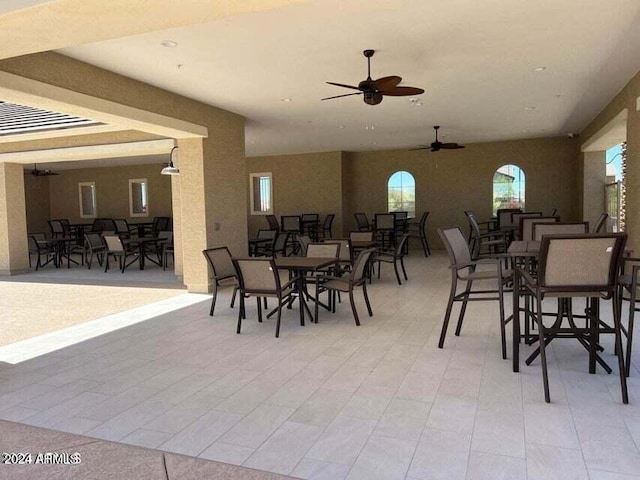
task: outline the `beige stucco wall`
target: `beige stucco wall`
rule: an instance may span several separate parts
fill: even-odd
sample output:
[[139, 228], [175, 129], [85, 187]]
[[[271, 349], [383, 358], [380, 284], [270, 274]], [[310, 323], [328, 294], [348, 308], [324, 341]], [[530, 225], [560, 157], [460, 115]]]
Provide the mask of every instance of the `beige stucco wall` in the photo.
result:
[[492, 214], [492, 181], [496, 169], [505, 164], [512, 163], [520, 166], [525, 172], [527, 210], [549, 212], [556, 207], [563, 219], [572, 220], [578, 218], [581, 212], [577, 212], [574, 197], [578, 189], [576, 173], [577, 167], [577, 146], [574, 140], [564, 137], [470, 144], [465, 149], [439, 152], [396, 150], [345, 154], [346, 201], [349, 211], [345, 216], [345, 229], [355, 229], [354, 212], [364, 212], [372, 218], [374, 213], [385, 212], [387, 208], [387, 182], [390, 175], [397, 170], [408, 170], [416, 180], [416, 212], [418, 216], [425, 210], [431, 211], [428, 226], [430, 245], [440, 246], [435, 228], [445, 225], [462, 225], [466, 231], [467, 223], [463, 210], [473, 210], [479, 219], [486, 219]]
[[580, 137], [583, 142], [587, 141], [624, 109], [628, 108], [627, 127], [627, 159], [626, 182], [626, 230], [629, 235], [628, 246], [637, 253], [640, 249], [640, 113], [637, 109], [637, 100], [640, 95], [640, 71], [629, 82], [585, 129], [580, 133]]
[[[204, 156], [202, 168], [186, 169], [188, 173], [180, 179], [188, 184], [182, 188], [182, 208], [193, 217], [204, 215], [204, 222], [196, 227], [205, 230], [205, 236], [194, 235], [190, 238], [189, 223], [184, 218], [183, 247], [192, 241], [190, 251], [200, 250], [214, 245], [229, 245], [234, 253], [246, 253], [247, 237], [247, 194], [246, 169], [244, 158], [244, 118], [236, 114], [183, 97], [143, 83], [52, 52], [46, 52], [0, 61], [0, 70], [96, 97], [193, 123], [208, 128], [209, 136], [202, 141], [202, 151]], [[206, 269], [202, 254], [184, 258], [185, 271], [197, 272], [197, 278], [190, 279], [185, 275], [185, 281], [192, 291], [201, 290], [203, 284], [208, 283]], [[205, 204], [186, 205], [186, 189], [192, 187], [194, 182], [185, 177], [189, 175], [199, 175], [204, 181], [197, 188], [204, 188]], [[188, 261], [200, 264], [192, 269], [186, 269]], [[103, 208], [98, 204], [99, 213]], [[214, 231], [215, 225], [220, 227]]]
[[[73, 223], [90, 223], [92, 219], [82, 219], [80, 216], [78, 182], [95, 182], [96, 192], [97, 216], [107, 218], [124, 218], [130, 221], [151, 221], [154, 216], [171, 216], [171, 182], [169, 177], [161, 175], [160, 171], [164, 165], [159, 164], [77, 169], [58, 171], [59, 175], [49, 177], [50, 200], [50, 218], [67, 218]], [[129, 179], [138, 179], [146, 178], [148, 182], [149, 217], [129, 217]], [[28, 216], [32, 216], [29, 209]]]
[[[249, 173], [272, 172], [273, 176], [273, 196], [274, 214], [280, 219], [280, 215], [297, 215], [305, 213], [318, 213], [323, 217], [327, 214], [332, 213], [336, 215], [333, 225], [334, 238], [342, 235], [343, 231], [342, 204], [343, 206], [342, 152], [327, 152], [322, 153], [247, 158], [247, 172], [244, 183], [249, 186]], [[247, 201], [249, 206], [247, 210], [250, 235], [255, 235], [259, 229], [269, 228], [264, 215], [251, 215], [249, 210], [250, 204], [247, 193]]]
[[47, 221], [51, 219], [50, 212], [50, 202], [49, 177], [44, 176], [36, 177], [29, 175], [25, 175], [24, 178], [26, 209], [27, 231], [30, 233], [51, 232]]
[[0, 163], [0, 275], [6, 275], [20, 273], [28, 270], [27, 225], [25, 211], [25, 200], [24, 177], [22, 165], [10, 163]]

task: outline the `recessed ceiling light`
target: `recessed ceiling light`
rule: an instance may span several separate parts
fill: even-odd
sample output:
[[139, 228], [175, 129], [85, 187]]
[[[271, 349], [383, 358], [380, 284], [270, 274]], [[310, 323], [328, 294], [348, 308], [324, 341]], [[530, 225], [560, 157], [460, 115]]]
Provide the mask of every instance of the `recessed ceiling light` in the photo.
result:
[[164, 40], [160, 42], [161, 45], [168, 48], [173, 48], [177, 47], [178, 43], [174, 41], [168, 40]]
[[534, 70], [532, 71], [537, 72], [541, 72], [547, 69], [546, 68], [545, 66], [540, 66], [532, 69]]
[[527, 106], [523, 108], [525, 109], [523, 110], [530, 111], [536, 110], [536, 106]]
[[281, 101], [284, 102], [291, 102], [292, 100], [291, 98], [287, 97], [286, 98], [282, 98]]
[[339, 125], [338, 128], [340, 129], [344, 129], [347, 127], [344, 125]]

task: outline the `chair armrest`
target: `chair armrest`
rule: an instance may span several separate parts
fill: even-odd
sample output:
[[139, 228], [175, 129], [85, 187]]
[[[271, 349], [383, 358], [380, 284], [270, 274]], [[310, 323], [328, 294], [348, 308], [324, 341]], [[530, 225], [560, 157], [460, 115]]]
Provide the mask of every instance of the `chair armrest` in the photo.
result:
[[283, 290], [293, 286], [297, 280], [299, 280], [300, 277], [294, 277], [288, 281], [284, 284], [281, 284], [281, 289], [283, 289]]
[[520, 275], [526, 285], [530, 287], [537, 287], [537, 280], [528, 272], [524, 269], [520, 267], [515, 268]]

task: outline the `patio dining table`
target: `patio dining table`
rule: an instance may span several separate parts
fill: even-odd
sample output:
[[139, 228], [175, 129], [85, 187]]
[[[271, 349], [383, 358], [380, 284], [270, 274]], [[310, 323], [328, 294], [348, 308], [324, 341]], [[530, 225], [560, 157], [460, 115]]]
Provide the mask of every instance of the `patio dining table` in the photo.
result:
[[129, 245], [133, 245], [137, 246], [139, 255], [138, 254], [139, 267], [140, 271], [145, 269], [145, 259], [150, 261], [156, 265], [161, 266], [161, 263], [148, 256], [147, 251], [147, 245], [154, 244], [163, 239], [159, 237], [141, 237], [137, 238], [133, 238], [122, 241], [125, 246]]
[[[306, 289], [305, 275], [310, 272], [316, 272], [327, 267], [337, 264], [339, 260], [338, 258], [304, 257], [299, 257], [292, 256], [288, 257], [281, 257], [275, 258], [276, 268], [290, 271], [296, 279], [294, 287], [299, 302], [300, 320], [301, 326], [304, 326], [305, 311], [313, 322], [315, 319], [305, 301]], [[274, 314], [277, 309], [269, 313], [268, 317]]]

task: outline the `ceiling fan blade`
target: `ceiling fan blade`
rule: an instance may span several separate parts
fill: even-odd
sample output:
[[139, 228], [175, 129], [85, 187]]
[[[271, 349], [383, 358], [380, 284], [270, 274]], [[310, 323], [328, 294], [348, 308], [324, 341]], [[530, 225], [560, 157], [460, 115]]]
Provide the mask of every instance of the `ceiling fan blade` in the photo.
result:
[[443, 143], [440, 147], [440, 148], [445, 149], [460, 149], [465, 148], [465, 146], [457, 144], [458, 143]]
[[368, 95], [365, 95], [364, 100], [368, 105], [377, 105], [382, 102], [383, 98], [383, 93], [379, 93], [375, 92], [377, 93], [372, 93]]
[[440, 147], [433, 147], [430, 150], [431, 152], [435, 152], [440, 151]]
[[346, 88], [357, 90], [359, 90], [361, 89], [355, 86], [343, 84], [332, 82], [325, 82], [328, 84], [341, 87]]
[[383, 92], [382, 93], [387, 96], [407, 96], [418, 95], [424, 93], [423, 89], [415, 87], [396, 86], [396, 87], [390, 89]]
[[432, 147], [425, 145], [421, 145], [415, 148], [409, 149], [409, 151], [426, 150], [430, 149]]
[[373, 87], [383, 93], [387, 90], [392, 89], [398, 85], [402, 80], [402, 78], [398, 76], [389, 76], [383, 77], [378, 79], [373, 82]]
[[359, 93], [353, 93], [340, 95], [329, 97], [323, 98], [320, 100], [326, 100], [338, 98], [355, 95], [360, 95], [364, 92], [357, 92]]

